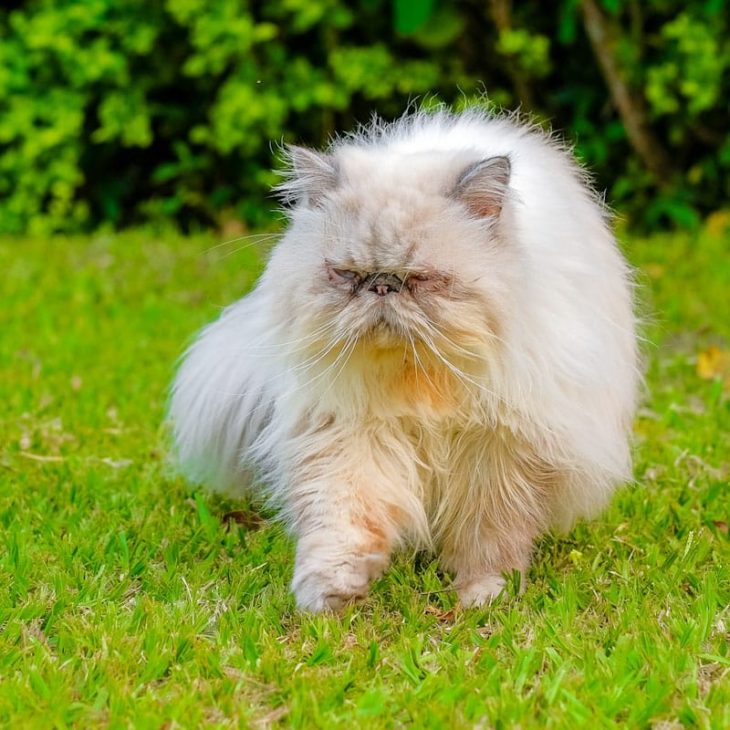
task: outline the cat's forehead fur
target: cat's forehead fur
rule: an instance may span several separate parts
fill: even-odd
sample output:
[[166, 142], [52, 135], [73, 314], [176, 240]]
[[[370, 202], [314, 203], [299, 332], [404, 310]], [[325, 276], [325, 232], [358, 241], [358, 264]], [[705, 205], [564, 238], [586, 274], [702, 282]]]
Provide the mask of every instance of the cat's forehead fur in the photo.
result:
[[466, 169], [480, 160], [479, 152], [473, 150], [397, 153], [374, 146], [341, 145], [327, 155], [318, 155], [308, 163], [328, 165], [332, 173], [315, 180], [303, 173], [310, 198], [309, 211], [321, 219], [324, 232], [322, 243], [330, 256], [340, 263], [370, 270], [392, 269], [436, 263], [454, 252], [453, 240], [449, 245], [455, 225], [466, 229], [479, 227], [481, 223], [465, 218], [463, 209], [455, 203], [454, 192], [458, 181]]
[[[337, 181], [339, 189], [353, 191], [360, 194], [360, 198], [377, 199], [374, 205], [386, 203], [394, 196], [398, 197], [412, 193], [421, 196], [442, 198], [451, 193], [460, 175], [468, 165], [480, 160], [479, 153], [471, 150], [455, 151], [426, 151], [394, 154], [386, 150], [344, 146], [333, 152], [332, 157], [338, 173]], [[367, 196], [361, 196], [364, 186], [368, 192]]]
[[441, 153], [425, 153], [392, 156], [377, 154], [358, 148], [344, 148], [335, 157], [339, 178], [335, 187], [327, 193], [322, 213], [329, 218], [328, 229], [336, 237], [341, 234], [340, 241], [348, 252], [374, 258], [373, 264], [386, 265], [391, 256], [395, 259], [392, 263], [400, 263], [400, 256], [411, 258], [428, 239], [432, 246], [445, 238], [449, 219], [449, 195], [467, 162], [455, 160], [454, 156]]

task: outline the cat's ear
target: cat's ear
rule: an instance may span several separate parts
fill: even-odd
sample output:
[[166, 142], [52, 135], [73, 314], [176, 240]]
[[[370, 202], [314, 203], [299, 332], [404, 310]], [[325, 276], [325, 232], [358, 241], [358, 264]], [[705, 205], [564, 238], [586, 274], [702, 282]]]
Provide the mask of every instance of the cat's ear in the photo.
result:
[[287, 179], [275, 188], [286, 204], [301, 203], [309, 207], [316, 207], [326, 192], [336, 187], [338, 180], [338, 171], [336, 161], [329, 155], [295, 145], [287, 145], [284, 150], [285, 155], [288, 165]]
[[511, 167], [509, 159], [503, 156], [496, 156], [471, 164], [461, 173], [451, 194], [455, 198], [463, 202], [472, 213], [479, 217], [492, 218], [500, 215], [509, 186]]

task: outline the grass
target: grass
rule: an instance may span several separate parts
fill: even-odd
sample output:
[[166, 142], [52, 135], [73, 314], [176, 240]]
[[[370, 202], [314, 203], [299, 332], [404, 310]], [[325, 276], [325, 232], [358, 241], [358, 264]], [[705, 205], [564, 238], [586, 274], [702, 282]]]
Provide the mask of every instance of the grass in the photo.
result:
[[219, 247], [211, 237], [182, 238], [135, 233], [86, 239], [0, 240], [0, 585], [0, 726], [13, 728], [88, 727], [176, 728], [215, 727], [429, 728], [730, 727], [730, 491], [730, 393], [726, 351], [730, 346], [728, 233], [708, 233], [629, 240], [629, 257], [642, 268], [643, 294], [652, 313], [649, 394], [636, 422], [636, 484], [621, 491], [601, 519], [540, 543], [525, 595], [482, 610], [462, 611], [431, 559], [400, 557], [364, 603], [334, 618], [298, 615], [288, 590], [293, 547], [278, 525], [243, 506], [192, 493], [169, 466], [163, 420], [166, 391], [178, 355], [196, 329], [250, 287], [262, 266], [251, 248]]

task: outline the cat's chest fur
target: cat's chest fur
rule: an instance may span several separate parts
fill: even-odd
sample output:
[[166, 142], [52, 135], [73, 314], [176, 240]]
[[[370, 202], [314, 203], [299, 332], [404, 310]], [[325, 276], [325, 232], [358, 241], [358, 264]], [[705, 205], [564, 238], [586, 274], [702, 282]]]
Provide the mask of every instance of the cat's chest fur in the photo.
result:
[[482, 408], [481, 386], [461, 363], [442, 362], [413, 351], [401, 352], [360, 352], [354, 354], [340, 378], [338, 386], [332, 389], [333, 398], [328, 400], [335, 411], [340, 411], [351, 418], [400, 420], [408, 430], [435, 430], [446, 433], [478, 418], [475, 414]]
[[419, 483], [410, 485], [428, 502], [438, 502], [458, 473], [480, 456], [481, 445], [488, 442], [492, 433], [499, 429], [497, 412], [483, 396], [482, 386], [456, 366], [407, 358], [395, 359], [373, 357], [369, 361], [355, 362], [334, 393], [328, 405], [332, 407], [330, 423], [346, 423], [346, 429], [380, 432], [384, 441], [399, 445], [415, 467]]

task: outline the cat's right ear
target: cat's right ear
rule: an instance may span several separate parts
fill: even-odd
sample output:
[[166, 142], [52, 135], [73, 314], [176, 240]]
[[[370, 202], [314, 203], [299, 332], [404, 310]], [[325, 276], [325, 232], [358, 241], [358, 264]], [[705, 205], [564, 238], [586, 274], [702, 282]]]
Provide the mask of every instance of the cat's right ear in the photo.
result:
[[286, 180], [276, 187], [276, 191], [286, 205], [302, 204], [308, 207], [317, 207], [326, 193], [336, 187], [338, 180], [338, 171], [336, 161], [329, 155], [295, 145], [286, 145], [283, 152], [287, 163]]
[[452, 192], [452, 196], [464, 203], [471, 213], [481, 218], [497, 218], [500, 214], [508, 192], [511, 170], [510, 158], [503, 156], [498, 156], [482, 160], [469, 165], [461, 174]]

